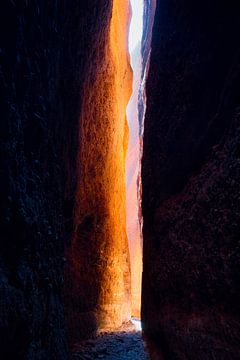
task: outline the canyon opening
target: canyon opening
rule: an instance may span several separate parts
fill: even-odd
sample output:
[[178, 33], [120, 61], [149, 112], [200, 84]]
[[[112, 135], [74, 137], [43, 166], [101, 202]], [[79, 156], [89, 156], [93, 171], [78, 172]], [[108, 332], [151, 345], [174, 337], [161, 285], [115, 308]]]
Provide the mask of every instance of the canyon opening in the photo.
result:
[[132, 15], [129, 30], [129, 38], [128, 47], [130, 55], [130, 60], [133, 73], [132, 95], [128, 104], [127, 111], [127, 117], [129, 129], [129, 139], [128, 152], [126, 164], [126, 191], [127, 199], [126, 204], [127, 232], [130, 254], [131, 286], [132, 312], [132, 316], [140, 319], [141, 297], [142, 265], [142, 233], [141, 224], [142, 220], [141, 215], [141, 168], [140, 163], [141, 159], [140, 138], [140, 126], [138, 106], [139, 102], [139, 94], [142, 77], [142, 63], [141, 44], [143, 32], [143, 0], [131, 0]]

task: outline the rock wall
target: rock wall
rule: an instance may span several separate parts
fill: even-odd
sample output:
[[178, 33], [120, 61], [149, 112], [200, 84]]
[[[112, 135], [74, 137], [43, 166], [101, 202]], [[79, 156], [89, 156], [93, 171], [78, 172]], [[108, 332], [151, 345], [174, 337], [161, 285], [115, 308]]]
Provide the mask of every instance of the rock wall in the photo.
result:
[[[94, 54], [104, 33], [109, 25], [112, 11], [112, 1], [98, 0], [80, 1], [70, 0], [40, 1], [36, 0], [6, 1], [2, 0], [0, 6], [0, 76], [1, 80], [0, 165], [0, 290], [0, 358], [6, 360], [11, 359], [66, 360], [67, 354], [62, 296], [64, 257], [64, 244], [71, 241], [76, 215], [72, 216], [75, 205], [76, 182], [79, 186], [79, 170], [77, 163], [80, 133], [81, 105], [86, 102], [85, 83], [90, 87], [95, 75], [90, 78], [86, 78], [95, 61]], [[88, 216], [85, 222], [86, 226], [91, 226]], [[81, 192], [78, 185], [77, 192], [80, 200]], [[104, 164], [99, 166], [100, 171], [104, 171]], [[100, 198], [102, 189], [98, 189]], [[94, 125], [100, 124], [99, 119]], [[119, 176], [119, 169], [115, 176]], [[85, 331], [89, 330], [86, 324]]]
[[128, 137], [128, 129], [126, 121], [126, 107], [131, 94], [132, 73], [130, 68], [127, 47], [127, 39], [130, 14], [128, 1], [122, 0], [114, 0], [111, 17], [105, 27], [101, 24], [96, 45], [92, 47], [85, 72], [84, 93], [80, 118], [81, 125], [79, 131], [80, 146], [78, 157], [78, 171], [77, 192], [74, 213], [74, 228], [72, 241], [65, 252], [70, 266], [66, 266], [65, 297], [70, 342], [73, 343], [80, 338], [94, 334], [97, 330], [118, 327], [125, 321], [129, 320], [131, 315], [129, 253], [126, 233], [126, 202], [125, 165]]
[[194, 359], [198, 360], [217, 359], [236, 359], [240, 357], [239, 344], [239, 252], [240, 214], [239, 210], [240, 172], [239, 152], [240, 136], [240, 99], [239, 36], [240, 4], [230, 0], [214, 1], [190, 1], [162, 0], [157, 2], [153, 32], [151, 58], [146, 91], [147, 98], [142, 167], [143, 199], [143, 283], [142, 316], [144, 332], [151, 350], [153, 359]]

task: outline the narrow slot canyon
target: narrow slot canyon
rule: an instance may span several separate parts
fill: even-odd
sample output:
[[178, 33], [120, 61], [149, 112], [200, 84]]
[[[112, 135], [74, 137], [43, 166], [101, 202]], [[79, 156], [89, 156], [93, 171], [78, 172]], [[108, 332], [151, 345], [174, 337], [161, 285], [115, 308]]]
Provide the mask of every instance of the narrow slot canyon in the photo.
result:
[[240, 226], [240, 48], [239, 38], [240, 4], [230, 0], [212, 1], [140, 0], [34, 0], [4, 1], [0, 2], [0, 77], [1, 81], [0, 168], [0, 360], [85, 360], [89, 359], [118, 360], [236, 360], [240, 358], [239, 286], [240, 262], [239, 242]]
[[129, 136], [128, 153], [126, 161], [126, 194], [127, 198], [126, 205], [126, 220], [127, 234], [129, 246], [130, 258], [131, 282], [131, 300], [132, 308], [131, 315], [140, 319], [141, 303], [142, 260], [141, 205], [140, 185], [139, 181], [140, 177], [140, 140], [139, 117], [138, 105], [139, 99], [139, 92], [141, 83], [142, 65], [141, 43], [143, 32], [143, 0], [131, 0], [132, 16], [129, 31], [129, 35], [128, 48], [130, 56], [130, 61], [133, 72], [132, 94], [126, 110], [129, 129]]
[[[96, 60], [90, 72], [96, 71], [96, 78], [84, 87], [85, 93], [82, 105], [79, 156], [79, 178], [75, 208], [75, 233], [66, 254], [70, 267], [66, 266], [65, 279], [67, 278], [65, 292], [66, 316], [68, 323], [68, 334], [74, 358], [137, 359], [148, 359], [141, 336], [140, 308], [141, 303], [142, 253], [142, 244], [140, 222], [141, 201], [139, 188], [140, 166], [140, 140], [138, 102], [138, 96], [142, 79], [142, 63], [141, 46], [143, 22], [143, 2], [138, 0], [127, 1], [115, 0], [113, 4], [109, 27], [102, 45], [104, 55], [95, 53]], [[71, 305], [77, 302], [74, 312]]]

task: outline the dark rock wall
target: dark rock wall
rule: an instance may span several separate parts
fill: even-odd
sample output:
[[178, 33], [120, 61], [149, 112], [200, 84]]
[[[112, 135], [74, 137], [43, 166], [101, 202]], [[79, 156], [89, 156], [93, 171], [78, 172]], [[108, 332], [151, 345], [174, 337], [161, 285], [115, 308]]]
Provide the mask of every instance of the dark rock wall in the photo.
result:
[[64, 253], [64, 243], [69, 240], [72, 232], [72, 214], [76, 183], [76, 163], [78, 144], [80, 108], [85, 76], [89, 65], [90, 51], [96, 47], [100, 31], [108, 23], [111, 12], [111, 1], [98, 0], [80, 1], [66, 0], [44, 1], [8, 1], [2, 0], [0, 6], [0, 73], [2, 93], [0, 100], [1, 106], [0, 137], [0, 281], [0, 359], [19, 359], [58, 360], [67, 358], [64, 325], [64, 316], [61, 293], [63, 283]]
[[147, 99], [147, 109], [145, 121], [142, 173], [143, 191], [143, 237], [144, 241], [143, 276], [143, 307], [142, 312], [144, 332], [151, 345], [153, 358], [160, 359], [236, 359], [240, 358], [239, 341], [239, 245], [240, 223], [240, 150], [240, 69], [239, 65], [240, 47], [239, 37], [240, 3], [233, 1], [188, 1], [162, 0], [157, 2], [153, 33], [151, 59], [146, 91]]

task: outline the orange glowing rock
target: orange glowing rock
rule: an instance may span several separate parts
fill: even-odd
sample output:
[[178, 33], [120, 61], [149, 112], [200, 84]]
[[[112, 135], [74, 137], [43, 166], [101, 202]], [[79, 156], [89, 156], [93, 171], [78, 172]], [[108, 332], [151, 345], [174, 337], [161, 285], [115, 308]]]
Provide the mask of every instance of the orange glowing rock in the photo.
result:
[[75, 210], [75, 229], [71, 247], [67, 255], [70, 263], [67, 272], [74, 288], [65, 291], [74, 293], [74, 299], [69, 300], [75, 303], [74, 318], [70, 319], [70, 326], [75, 327], [75, 333], [80, 329], [91, 326], [95, 329], [115, 328], [131, 318], [130, 259], [126, 231], [126, 200], [125, 167], [128, 139], [128, 128], [126, 120], [126, 109], [131, 93], [132, 76], [127, 49], [127, 39], [130, 14], [128, 0], [114, 0], [110, 22], [99, 36], [100, 41], [96, 45], [97, 50], [92, 56], [86, 78], [84, 89], [84, 98], [81, 105], [80, 130], [80, 145], [78, 163], [78, 183]]

